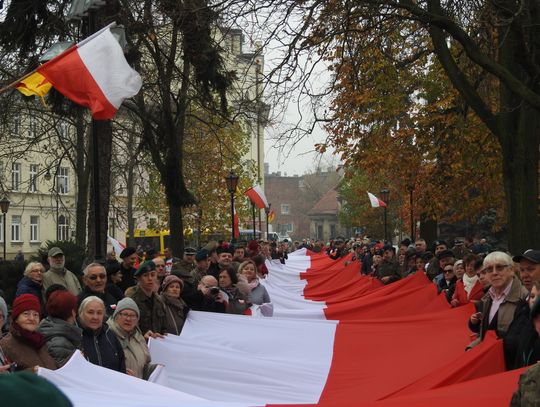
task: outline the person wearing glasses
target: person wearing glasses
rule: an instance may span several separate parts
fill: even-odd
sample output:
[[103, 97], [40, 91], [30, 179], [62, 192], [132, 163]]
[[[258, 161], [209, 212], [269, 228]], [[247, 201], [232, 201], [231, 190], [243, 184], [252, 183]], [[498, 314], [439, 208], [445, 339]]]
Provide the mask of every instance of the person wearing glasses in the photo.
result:
[[80, 305], [84, 299], [90, 296], [95, 296], [101, 299], [105, 305], [106, 315], [109, 316], [113, 314], [114, 307], [117, 302], [116, 298], [106, 290], [107, 282], [107, 273], [105, 267], [99, 263], [90, 263], [83, 271], [83, 276], [84, 290], [78, 295], [78, 304]]
[[156, 364], [151, 364], [150, 353], [146, 341], [151, 336], [148, 332], [144, 337], [138, 326], [140, 315], [139, 307], [131, 298], [127, 297], [118, 302], [114, 313], [107, 323], [110, 328], [115, 334], [121, 345], [125, 356], [126, 370], [128, 374], [142, 379], [147, 380], [155, 368]]
[[438, 282], [438, 293], [444, 293], [449, 303], [450, 302], [455, 290], [455, 286], [457, 281], [457, 277], [455, 276], [454, 269], [454, 264], [446, 264], [442, 270], [443, 276]]
[[39, 301], [42, 310], [44, 310], [43, 285], [43, 277], [45, 272], [45, 268], [41, 263], [37, 262], [30, 262], [26, 267], [23, 274], [23, 278], [19, 282], [17, 286], [17, 290], [15, 296], [17, 297], [23, 294], [31, 294], [37, 297]]
[[49, 353], [46, 344], [44, 336], [37, 331], [41, 317], [41, 307], [39, 301], [34, 295], [28, 294], [23, 294], [15, 299], [12, 309], [9, 332], [7, 335], [0, 340], [0, 347], [7, 361], [10, 365], [10, 371], [27, 370], [35, 371], [38, 366], [43, 367], [54, 370], [58, 367]]
[[[511, 257], [507, 253], [496, 251], [487, 255], [484, 259], [482, 269], [489, 277], [491, 285], [488, 291], [476, 305], [477, 312], [470, 316], [469, 325], [471, 331], [478, 334], [478, 339], [469, 345], [469, 349], [482, 341], [489, 329], [496, 332], [497, 337], [503, 339], [505, 359], [508, 367], [514, 361], [516, 348], [519, 341], [519, 329], [510, 329], [517, 315], [523, 312], [523, 308], [528, 306], [527, 300], [529, 293], [514, 272], [514, 264]], [[512, 334], [507, 335], [510, 330]]]

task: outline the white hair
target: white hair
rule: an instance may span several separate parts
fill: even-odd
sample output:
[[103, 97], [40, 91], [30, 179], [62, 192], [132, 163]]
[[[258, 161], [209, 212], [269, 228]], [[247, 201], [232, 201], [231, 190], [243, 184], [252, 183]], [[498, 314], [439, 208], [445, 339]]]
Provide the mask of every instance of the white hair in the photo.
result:
[[105, 305], [102, 299], [96, 296], [87, 296], [81, 303], [79, 307], [78, 314], [80, 318], [83, 314], [83, 313], [86, 308], [90, 303], [95, 302], [99, 303], [102, 305], [103, 309], [105, 309]]
[[105, 267], [101, 264], [96, 262], [95, 262], [88, 264], [83, 270], [83, 275], [86, 276], [87, 276], [91, 268], [98, 267], [100, 267], [104, 269], [105, 271]]

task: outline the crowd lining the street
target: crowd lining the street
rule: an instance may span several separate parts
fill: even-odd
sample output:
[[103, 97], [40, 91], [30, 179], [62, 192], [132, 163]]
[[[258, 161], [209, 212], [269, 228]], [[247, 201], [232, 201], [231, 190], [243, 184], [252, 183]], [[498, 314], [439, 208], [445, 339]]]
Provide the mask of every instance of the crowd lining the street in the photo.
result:
[[472, 339], [467, 349], [476, 346], [491, 329], [503, 342], [507, 370], [534, 365], [523, 374], [511, 405], [516, 406], [539, 401], [540, 355], [540, 250], [528, 250], [516, 257], [502, 251], [492, 251], [485, 241], [455, 240], [452, 248], [445, 241], [435, 241], [429, 251], [425, 239], [404, 240], [397, 248], [391, 245], [360, 238], [348, 239], [338, 238], [328, 243], [317, 241], [276, 242], [252, 241], [235, 245], [211, 242], [198, 250], [187, 246], [181, 258], [175, 258], [168, 248], [161, 254], [150, 248], [144, 252], [132, 247], [124, 248], [118, 262], [113, 251], [108, 253], [106, 263], [92, 262], [83, 269], [82, 280], [65, 267], [65, 255], [59, 247], [49, 249], [46, 263], [29, 262], [17, 289], [10, 316], [5, 300], [0, 296], [0, 372], [35, 371], [39, 365], [54, 370], [64, 365], [78, 348], [91, 363], [147, 380], [156, 366], [151, 360], [147, 342], [150, 338], [161, 338], [165, 335], [180, 335], [189, 310], [238, 314], [248, 313], [252, 306], [272, 303], [270, 297], [261, 281], [268, 273], [265, 262], [272, 259], [286, 263], [288, 252], [304, 248], [317, 252], [325, 252], [333, 259], [345, 258], [345, 266], [357, 265], [358, 272], [389, 284], [416, 273], [424, 273], [453, 308], [472, 303], [477, 307], [468, 322]]

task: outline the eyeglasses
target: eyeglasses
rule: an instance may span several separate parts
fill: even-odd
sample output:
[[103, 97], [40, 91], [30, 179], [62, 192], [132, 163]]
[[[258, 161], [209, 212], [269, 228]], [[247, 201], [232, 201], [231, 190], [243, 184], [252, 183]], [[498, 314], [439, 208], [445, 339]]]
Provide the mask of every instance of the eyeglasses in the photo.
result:
[[453, 272], [453, 269], [444, 269], [444, 273], [449, 273]]
[[504, 264], [495, 264], [497, 265], [489, 266], [488, 266], [482, 269], [482, 271], [488, 273], [492, 273], [495, 269], [497, 272], [501, 272], [506, 268], [511, 267], [511, 265]]
[[124, 312], [119, 312], [118, 315], [125, 319], [138, 319], [138, 318], [137, 314], [126, 313]]
[[44, 273], [44, 270], [40, 269], [33, 269], [31, 270], [30, 271], [30, 272], [37, 273]]
[[97, 280], [99, 278], [103, 280], [107, 278], [106, 274], [93, 274], [88, 276], [88, 278], [91, 280]]

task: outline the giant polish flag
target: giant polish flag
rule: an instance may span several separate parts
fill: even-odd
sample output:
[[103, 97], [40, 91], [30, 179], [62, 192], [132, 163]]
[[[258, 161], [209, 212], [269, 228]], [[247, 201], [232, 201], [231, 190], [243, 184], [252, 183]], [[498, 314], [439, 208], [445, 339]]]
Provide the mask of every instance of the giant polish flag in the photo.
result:
[[246, 190], [245, 194], [249, 197], [251, 201], [257, 208], [262, 209], [269, 207], [269, 205], [266, 197], [260, 185], [255, 185], [247, 190]]
[[104, 28], [41, 66], [36, 71], [45, 77], [59, 92], [76, 103], [90, 108], [94, 119], [102, 120], [111, 119], [115, 114], [124, 100], [137, 94], [142, 85], [141, 76], [128, 65], [124, 56], [123, 51], [118, 42], [110, 31], [112, 25]]

